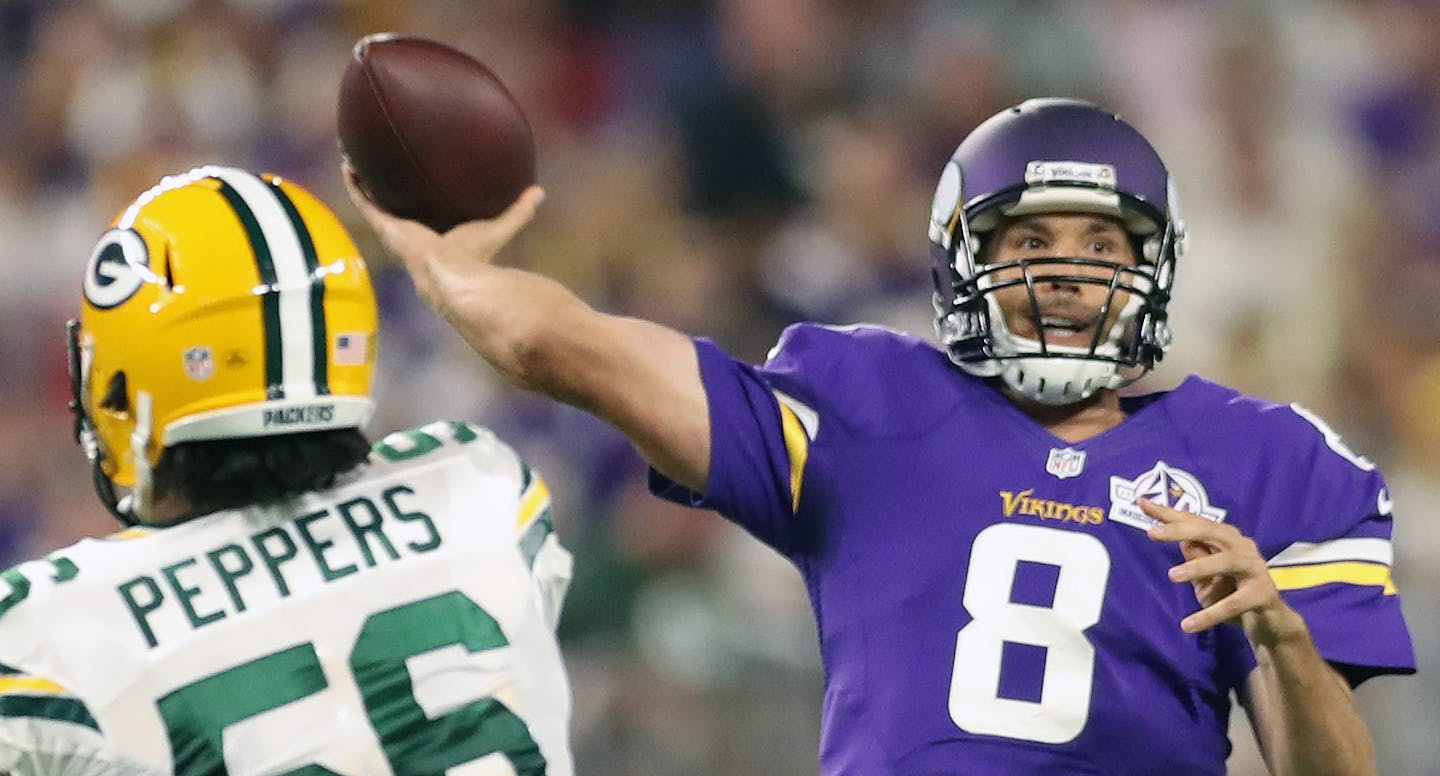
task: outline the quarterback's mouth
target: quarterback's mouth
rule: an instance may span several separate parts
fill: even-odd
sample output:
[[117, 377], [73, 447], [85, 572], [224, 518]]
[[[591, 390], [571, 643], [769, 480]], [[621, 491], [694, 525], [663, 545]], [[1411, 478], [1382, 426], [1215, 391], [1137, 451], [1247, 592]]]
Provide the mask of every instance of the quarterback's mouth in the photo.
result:
[[1073, 313], [1046, 313], [1039, 316], [1037, 321], [1034, 316], [1026, 316], [1018, 332], [1022, 336], [1042, 341], [1048, 345], [1087, 348], [1093, 343], [1098, 319], [1092, 315], [1080, 315]]

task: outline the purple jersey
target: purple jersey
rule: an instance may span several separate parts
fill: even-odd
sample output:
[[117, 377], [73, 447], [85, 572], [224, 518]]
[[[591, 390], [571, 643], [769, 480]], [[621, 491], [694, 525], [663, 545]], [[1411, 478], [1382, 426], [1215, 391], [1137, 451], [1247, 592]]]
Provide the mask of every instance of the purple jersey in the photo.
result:
[[664, 497], [718, 510], [794, 561], [804, 576], [818, 624], [826, 680], [820, 760], [823, 774], [1223, 774], [1231, 693], [1256, 665], [1253, 653], [1236, 625], [1186, 635], [1178, 622], [1199, 608], [1190, 585], [1169, 582], [1166, 569], [1183, 561], [1177, 546], [1149, 540], [1140, 497], [1232, 524], [1257, 542], [1288, 602], [1305, 617], [1321, 654], [1355, 682], [1372, 674], [1413, 672], [1413, 652], [1391, 577], [1391, 518], [1385, 484], [1370, 462], [1348, 450], [1324, 424], [1301, 408], [1261, 402], [1193, 376], [1174, 391], [1126, 400], [1128, 418], [1116, 428], [1076, 444], [1054, 437], [983, 381], [965, 374], [924, 341], [879, 328], [799, 325], [787, 331], [764, 368], [738, 363], [706, 340], [696, 342], [713, 426], [710, 479], [703, 497], [656, 476], [652, 487]]

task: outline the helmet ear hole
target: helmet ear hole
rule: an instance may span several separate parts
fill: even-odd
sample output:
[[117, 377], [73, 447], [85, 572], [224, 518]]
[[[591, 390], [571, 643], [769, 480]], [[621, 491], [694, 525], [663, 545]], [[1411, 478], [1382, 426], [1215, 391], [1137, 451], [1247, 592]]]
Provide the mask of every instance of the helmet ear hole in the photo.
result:
[[164, 251], [159, 263], [163, 266], [164, 276], [167, 288], [173, 290], [176, 285], [173, 272], [173, 263], [172, 265], [168, 241], [163, 246]]
[[100, 404], [100, 408], [121, 413], [130, 411], [130, 404], [128, 398], [128, 386], [125, 372], [119, 371], [112, 377], [106, 391], [105, 395]]

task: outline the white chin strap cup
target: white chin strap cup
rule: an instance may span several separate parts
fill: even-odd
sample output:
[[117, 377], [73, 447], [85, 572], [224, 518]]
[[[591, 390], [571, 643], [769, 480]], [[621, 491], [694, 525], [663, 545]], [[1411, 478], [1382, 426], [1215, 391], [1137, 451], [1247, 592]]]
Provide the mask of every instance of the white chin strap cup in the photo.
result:
[[1117, 365], [1111, 362], [1082, 359], [1059, 359], [1038, 357], [1016, 359], [1005, 363], [1000, 375], [1003, 381], [1017, 392], [1039, 403], [1060, 406], [1084, 400], [1099, 390], [1117, 388], [1126, 381], [1117, 373]]

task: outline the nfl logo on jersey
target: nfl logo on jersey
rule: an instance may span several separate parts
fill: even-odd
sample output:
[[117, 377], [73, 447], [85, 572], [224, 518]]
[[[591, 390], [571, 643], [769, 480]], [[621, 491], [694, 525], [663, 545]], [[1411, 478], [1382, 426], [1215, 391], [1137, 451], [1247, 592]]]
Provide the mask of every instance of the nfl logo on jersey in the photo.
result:
[[1086, 456], [1086, 452], [1067, 447], [1068, 448], [1050, 450], [1046, 466], [1047, 472], [1060, 479], [1072, 478], [1082, 473]]

